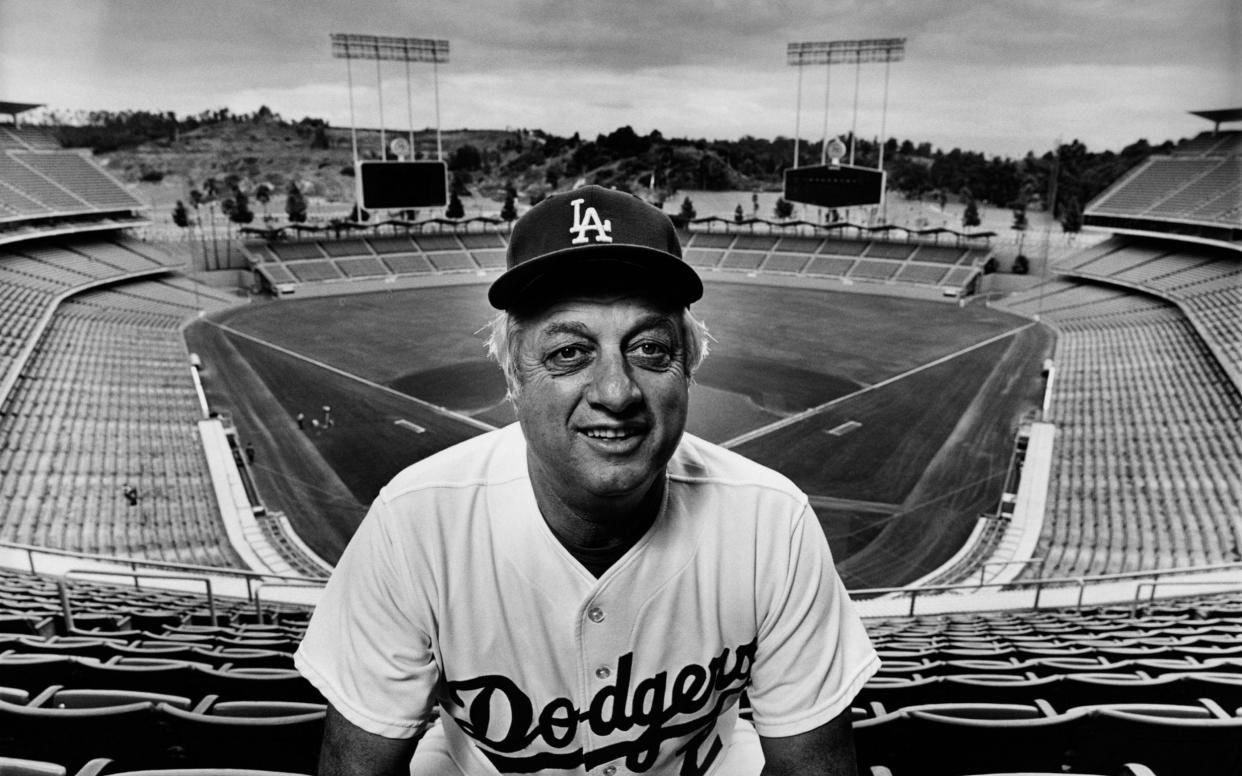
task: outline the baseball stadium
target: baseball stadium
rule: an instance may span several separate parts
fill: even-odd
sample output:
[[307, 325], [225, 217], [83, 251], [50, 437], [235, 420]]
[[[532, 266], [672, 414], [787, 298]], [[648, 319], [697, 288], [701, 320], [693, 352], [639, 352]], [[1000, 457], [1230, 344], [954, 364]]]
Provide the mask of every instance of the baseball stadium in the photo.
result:
[[[1204, 131], [1128, 169], [1083, 208], [1084, 234], [1049, 250], [1021, 287], [1007, 286], [986, 269], [1000, 249], [997, 232], [914, 224], [699, 216], [677, 220], [685, 260], [699, 272], [707, 292], [694, 309], [711, 331], [711, 353], [693, 380], [687, 431], [782, 472], [809, 495], [838, 567], [884, 663], [851, 708], [861, 774], [1081, 773], [1242, 774], [1242, 134], [1239, 110], [1203, 111]], [[505, 268], [510, 221], [499, 217], [392, 217], [327, 226], [273, 224], [224, 237], [227, 261], [205, 267], [207, 242], [151, 238], [153, 212], [111, 170], [21, 117], [38, 105], [3, 101], [0, 108], [0, 773], [53, 775], [315, 772], [325, 701], [293, 668], [292, 657], [327, 576], [382, 485], [412, 462], [515, 420], [501, 372], [485, 355], [486, 288]]]

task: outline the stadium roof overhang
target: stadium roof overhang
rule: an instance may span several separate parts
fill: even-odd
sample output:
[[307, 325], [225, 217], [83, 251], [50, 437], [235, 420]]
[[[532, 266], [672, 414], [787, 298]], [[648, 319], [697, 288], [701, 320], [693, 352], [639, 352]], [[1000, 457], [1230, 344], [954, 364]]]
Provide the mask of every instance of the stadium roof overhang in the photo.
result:
[[1202, 111], [1190, 111], [1191, 114], [1215, 123], [1218, 130], [1221, 123], [1230, 122], [1242, 121], [1242, 108], [1233, 108], [1231, 109], [1210, 110]]
[[0, 101], [0, 115], [7, 115], [13, 117], [15, 121], [18, 115], [25, 112], [36, 108], [43, 107], [43, 104], [14, 102], [8, 101]]

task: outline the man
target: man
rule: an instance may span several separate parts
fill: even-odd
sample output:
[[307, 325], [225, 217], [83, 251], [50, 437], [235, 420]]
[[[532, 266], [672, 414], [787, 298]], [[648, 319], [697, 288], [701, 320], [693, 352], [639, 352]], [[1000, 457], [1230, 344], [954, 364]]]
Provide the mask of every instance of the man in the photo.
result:
[[[848, 708], [855, 694], [879, 663], [833, 567], [826, 542], [805, 495], [779, 474], [684, 433], [690, 378], [706, 351], [706, 331], [687, 308], [703, 294], [701, 280], [682, 259], [678, 236], [666, 215], [627, 194], [589, 186], [545, 199], [515, 224], [508, 250], [508, 270], [489, 289], [489, 301], [503, 312], [494, 320], [489, 346], [506, 376], [519, 423], [472, 439], [411, 466], [384, 488], [336, 568], [297, 655], [297, 665], [331, 703], [320, 768], [323, 774], [633, 773], [672, 774], [855, 774]], [[753, 707], [753, 725], [737, 716], [743, 691]]]

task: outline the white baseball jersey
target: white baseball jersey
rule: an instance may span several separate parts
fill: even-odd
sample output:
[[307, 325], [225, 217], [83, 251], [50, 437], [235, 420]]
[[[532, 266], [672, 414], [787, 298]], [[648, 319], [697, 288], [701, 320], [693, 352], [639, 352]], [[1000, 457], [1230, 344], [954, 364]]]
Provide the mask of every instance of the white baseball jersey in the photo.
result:
[[465, 774], [560, 772], [593, 773], [714, 774], [726, 758], [735, 726], [739, 694], [748, 692], [759, 736], [781, 737], [806, 732], [838, 716], [878, 666], [878, 659], [832, 564], [827, 543], [805, 496], [783, 476], [721, 448], [685, 434], [667, 469], [666, 501], [648, 532], [597, 580], [556, 539], [540, 515], [528, 476], [524, 438], [516, 424], [454, 446], [406, 469], [382, 490], [334, 572], [295, 658], [298, 668], [348, 720], [366, 731], [391, 738], [416, 736], [437, 703], [452, 759]]

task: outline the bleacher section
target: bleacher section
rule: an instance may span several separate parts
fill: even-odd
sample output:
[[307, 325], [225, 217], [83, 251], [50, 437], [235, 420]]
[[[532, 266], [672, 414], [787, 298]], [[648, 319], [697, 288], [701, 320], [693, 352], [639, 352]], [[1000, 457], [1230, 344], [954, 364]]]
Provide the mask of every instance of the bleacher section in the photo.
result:
[[[179, 326], [196, 309], [226, 307], [231, 301], [159, 281], [134, 281], [116, 289], [91, 290], [61, 305], [19, 378], [0, 419], [0, 490], [5, 498], [0, 516], [0, 539], [76, 551], [168, 560], [204, 565], [235, 566], [240, 561], [231, 550], [221, 522], [197, 427], [201, 412]], [[138, 488], [139, 504], [130, 507], [121, 494], [126, 483]]]
[[[74, 152], [17, 150], [5, 147], [0, 153], [0, 222], [52, 216], [62, 216], [129, 211], [142, 208], [143, 204], [116, 181], [87, 159]], [[11, 135], [13, 130], [7, 129], [5, 135]]]
[[1187, 320], [1172, 304], [1122, 289], [1058, 279], [1016, 297], [1005, 305], [1016, 312], [1039, 316], [1059, 331], [1050, 419], [1058, 428], [1044, 533], [1036, 554], [1045, 558], [1043, 577], [1067, 577], [1242, 560], [1242, 522], [1238, 522], [1238, 505], [1242, 503], [1242, 450], [1237, 431], [1242, 425], [1242, 396]]

